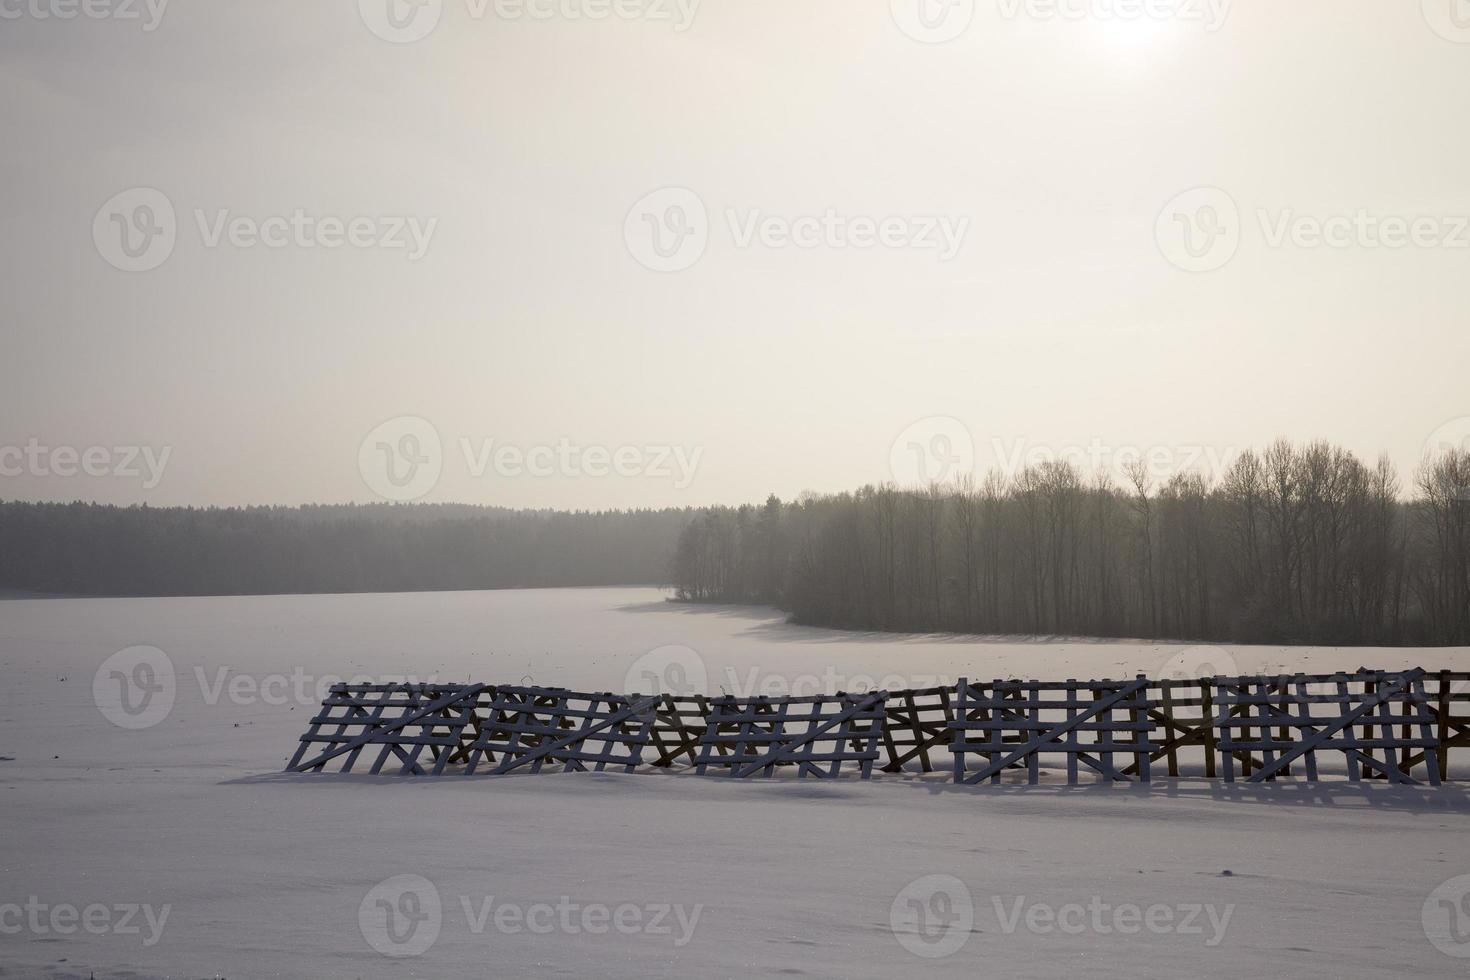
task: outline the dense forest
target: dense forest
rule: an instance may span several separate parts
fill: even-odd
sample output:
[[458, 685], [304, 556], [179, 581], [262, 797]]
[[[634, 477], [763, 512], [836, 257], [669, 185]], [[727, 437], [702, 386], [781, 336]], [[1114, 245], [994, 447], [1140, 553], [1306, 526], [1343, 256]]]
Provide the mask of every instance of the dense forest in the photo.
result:
[[1120, 485], [1104, 474], [1086, 477], [1064, 462], [917, 490], [883, 486], [755, 506], [571, 513], [444, 505], [397, 505], [218, 508], [115, 507], [90, 504], [0, 503], [0, 589], [83, 595], [213, 595], [673, 584], [682, 600], [777, 604], [802, 623], [859, 629], [1074, 635], [1327, 644], [1470, 644], [1470, 453], [1450, 454], [1424, 464], [1406, 486], [1385, 459], [1370, 467], [1339, 447], [1277, 443], [1262, 452], [1245, 452], [1215, 484], [1191, 473], [1154, 486], [1140, 467]]
[[680, 535], [673, 578], [681, 599], [771, 603], [789, 611], [799, 623], [878, 630], [1113, 636], [1225, 641], [1336, 644], [1470, 644], [1470, 452], [1427, 460], [1406, 489], [1387, 459], [1369, 467], [1344, 450], [1322, 443], [1299, 446], [1280, 441], [1264, 451], [1242, 453], [1217, 483], [1185, 474], [1153, 487], [1143, 467], [1132, 468], [1122, 486], [1105, 474], [1087, 478], [1066, 462], [1025, 469], [1009, 480], [998, 475], [919, 490], [869, 486], [853, 493], [706, 510]]
[[0, 588], [62, 594], [134, 596], [457, 590], [522, 587], [666, 584], [670, 555], [692, 512], [682, 509], [616, 512], [550, 512], [449, 505], [396, 505], [221, 508], [168, 508], [0, 502]]

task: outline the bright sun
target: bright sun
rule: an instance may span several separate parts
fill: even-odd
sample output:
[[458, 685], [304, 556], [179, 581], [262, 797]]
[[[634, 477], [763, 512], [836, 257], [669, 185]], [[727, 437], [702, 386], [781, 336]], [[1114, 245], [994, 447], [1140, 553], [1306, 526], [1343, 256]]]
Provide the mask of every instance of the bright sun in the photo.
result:
[[1113, 19], [1101, 22], [1098, 28], [1099, 36], [1104, 45], [1111, 50], [1125, 52], [1140, 52], [1154, 47], [1168, 32], [1168, 24], [1163, 20], [1147, 18]]
[[1163, 48], [1167, 46], [1171, 37], [1170, 26], [1166, 21], [1148, 18], [1104, 20], [1096, 24], [1089, 43], [1098, 58], [1113, 68], [1130, 74], [1145, 73], [1154, 65]]

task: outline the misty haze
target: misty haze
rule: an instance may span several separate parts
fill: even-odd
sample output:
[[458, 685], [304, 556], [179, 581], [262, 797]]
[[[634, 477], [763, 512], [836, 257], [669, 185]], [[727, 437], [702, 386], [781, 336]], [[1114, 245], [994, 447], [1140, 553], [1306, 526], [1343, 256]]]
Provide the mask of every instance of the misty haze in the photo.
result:
[[45, 980], [300, 978], [896, 976], [1450, 977], [1470, 958], [1470, 346], [1470, 0], [739, 0], [196, 0], [0, 0], [0, 198], [0, 673], [0, 976]]

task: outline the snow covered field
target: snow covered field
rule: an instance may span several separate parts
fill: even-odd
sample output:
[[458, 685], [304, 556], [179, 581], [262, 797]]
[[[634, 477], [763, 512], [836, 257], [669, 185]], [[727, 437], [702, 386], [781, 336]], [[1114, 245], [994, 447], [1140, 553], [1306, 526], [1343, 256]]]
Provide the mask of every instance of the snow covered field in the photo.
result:
[[887, 977], [917, 969], [961, 977], [1462, 976], [1470, 950], [1470, 803], [1458, 783], [1437, 791], [1337, 784], [1230, 787], [1201, 780], [1158, 781], [1151, 787], [952, 787], [944, 774], [843, 782], [721, 781], [686, 775], [548, 775], [440, 780], [279, 774], [326, 683], [351, 676], [537, 683], [624, 691], [643, 679], [745, 693], [814, 693], [820, 689], [1014, 675], [1054, 679], [1190, 672], [1470, 666], [1470, 650], [1378, 650], [869, 636], [791, 627], [774, 610], [671, 607], [651, 588], [403, 595], [0, 601], [0, 948], [0, 977], [169, 977], [800, 976]]

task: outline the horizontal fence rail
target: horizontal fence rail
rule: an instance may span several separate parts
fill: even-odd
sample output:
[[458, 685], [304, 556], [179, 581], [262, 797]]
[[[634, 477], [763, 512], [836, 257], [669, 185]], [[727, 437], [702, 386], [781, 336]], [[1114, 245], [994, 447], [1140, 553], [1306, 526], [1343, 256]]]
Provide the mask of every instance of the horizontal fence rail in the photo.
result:
[[1263, 782], [1286, 778], [1317, 781], [1325, 772], [1348, 780], [1437, 785], [1449, 778], [1449, 749], [1470, 747], [1470, 672], [1363, 670], [1350, 673], [1162, 679], [1037, 681], [963, 679], [953, 686], [798, 697], [710, 697], [699, 695], [586, 693], [557, 688], [478, 684], [345, 684], [333, 685], [287, 766], [289, 772], [353, 771], [415, 775], [671, 770], [739, 778], [783, 772], [820, 779], [951, 769], [955, 783], [972, 784], [1018, 778], [1034, 784], [1059, 769], [1069, 785], [1087, 779], [1145, 783], [1162, 774]]

